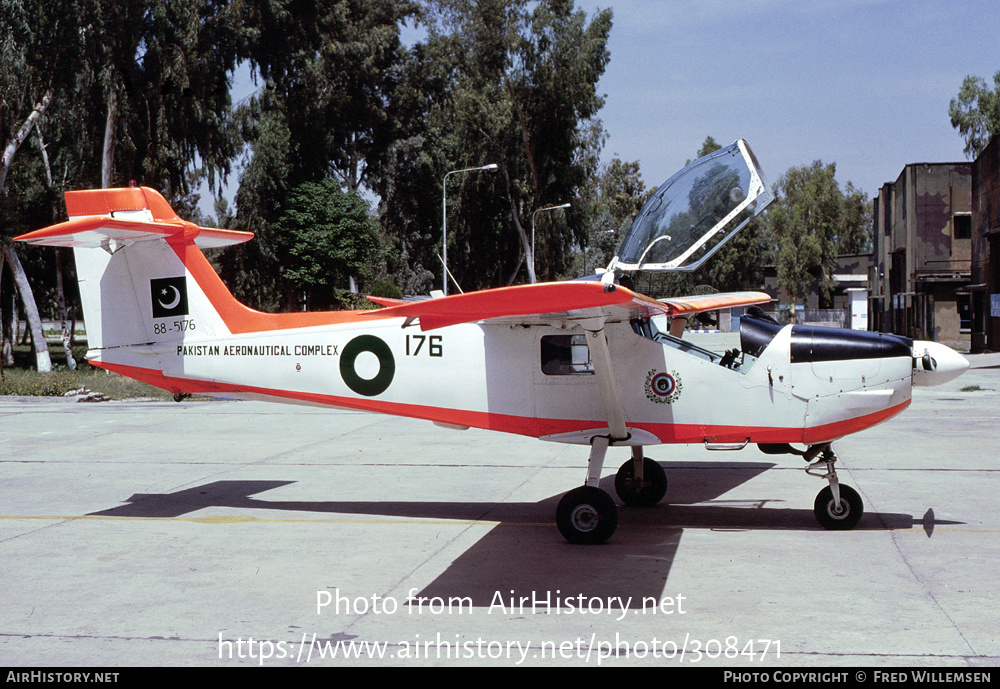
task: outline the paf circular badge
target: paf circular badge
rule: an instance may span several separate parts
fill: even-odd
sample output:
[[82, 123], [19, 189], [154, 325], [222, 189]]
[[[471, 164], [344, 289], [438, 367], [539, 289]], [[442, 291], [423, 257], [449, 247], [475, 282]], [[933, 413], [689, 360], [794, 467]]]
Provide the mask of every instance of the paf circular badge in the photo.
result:
[[[395, 361], [391, 350], [385, 342], [376, 336], [366, 334], [358, 336], [349, 341], [344, 348], [340, 358], [340, 372], [345, 383], [353, 392], [366, 396], [375, 396], [380, 394], [388, 388], [393, 379], [395, 371]], [[356, 368], [356, 361], [362, 353], [369, 353], [374, 354], [378, 362], [378, 372], [371, 378], [366, 378], [359, 374]]]
[[645, 383], [645, 391], [647, 398], [653, 402], [661, 404], [670, 404], [677, 400], [682, 390], [682, 380], [676, 371], [665, 372], [651, 369], [648, 374]]

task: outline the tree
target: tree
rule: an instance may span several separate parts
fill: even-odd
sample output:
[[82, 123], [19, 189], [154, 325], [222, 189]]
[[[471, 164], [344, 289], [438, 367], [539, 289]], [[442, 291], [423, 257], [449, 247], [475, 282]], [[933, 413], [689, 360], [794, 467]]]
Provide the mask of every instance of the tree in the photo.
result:
[[637, 161], [624, 162], [615, 156], [611, 161], [601, 166], [599, 171], [581, 194], [581, 209], [584, 227], [582, 253], [571, 271], [571, 275], [592, 274], [598, 269], [606, 267], [615, 255], [625, 235], [652, 191], [646, 189]]
[[969, 158], [975, 158], [983, 151], [992, 136], [1000, 132], [1000, 70], [994, 76], [994, 89], [990, 90], [982, 78], [971, 76], [966, 77], [956, 98], [951, 100], [949, 110], [952, 126], [957, 129], [966, 141], [965, 152]]
[[282, 304], [282, 268], [275, 247], [274, 224], [285, 209], [291, 190], [306, 182], [319, 182], [332, 176], [350, 191], [360, 193], [386, 167], [390, 148], [399, 128], [392, 94], [405, 53], [399, 38], [400, 24], [415, 13], [414, 3], [391, 0], [256, 0], [245, 5], [244, 22], [247, 27], [246, 55], [263, 85], [259, 92], [238, 109], [237, 121], [241, 139], [247, 143], [247, 157], [236, 198], [235, 226], [256, 232], [257, 242], [227, 250], [220, 260], [224, 277], [240, 299], [261, 309], [275, 309]]
[[[210, 181], [226, 173], [235, 148], [227, 124], [230, 110], [229, 79], [238, 52], [234, 37], [241, 34], [235, 6], [218, 0], [129, 0], [118, 4], [96, 0], [65, 0], [56, 4], [39, 0], [2, 0], [0, 31], [0, 135], [4, 148], [0, 179], [5, 237], [50, 223], [62, 189], [119, 184], [131, 179], [161, 189], [169, 199], [188, 194], [192, 169], [207, 171]], [[23, 155], [32, 130], [45, 133], [43, 144], [39, 133], [38, 147]], [[13, 248], [7, 248], [7, 264], [19, 271]], [[37, 310], [26, 302], [25, 311], [30, 315]], [[36, 349], [45, 343], [35, 335]], [[56, 169], [59, 177], [41, 172]]]
[[835, 179], [835, 164], [823, 165], [820, 160], [810, 165], [790, 168], [775, 185], [775, 202], [766, 215], [766, 236], [774, 251], [779, 286], [791, 296], [793, 322], [797, 300], [813, 285], [818, 283], [822, 299], [829, 300], [833, 284], [833, 274], [839, 253], [860, 253], [869, 248], [871, 219], [867, 196], [848, 183], [843, 193]]
[[[0, 81], [0, 144], [3, 148], [0, 164], [0, 204], [2, 208], [3, 225], [0, 240], [3, 255], [0, 266], [5, 262], [10, 268], [28, 320], [36, 355], [36, 367], [41, 372], [51, 371], [51, 362], [31, 284], [10, 239], [21, 228], [27, 214], [27, 200], [35, 195], [20, 188], [10, 195], [8, 182], [19, 152], [52, 104], [56, 90], [66, 88], [68, 65], [65, 61], [66, 50], [74, 50], [74, 20], [80, 17], [69, 8], [54, 8], [43, 3], [18, 0], [4, 0], [0, 6]], [[21, 182], [29, 181], [33, 176], [20, 174], [15, 170], [14, 178]], [[60, 45], [64, 40], [70, 44], [65, 48]], [[42, 185], [38, 183], [33, 191], [37, 192]]]
[[356, 193], [342, 191], [334, 180], [327, 179], [319, 182], [306, 182], [297, 186], [289, 193], [284, 210], [274, 225], [275, 248], [278, 258], [289, 310], [298, 310], [303, 306], [309, 309], [328, 309], [337, 303], [338, 294], [347, 290], [351, 279], [368, 280], [382, 258], [377, 226], [368, 215], [368, 206]]
[[706, 138], [701, 147], [696, 154], [695, 159], [690, 159], [686, 161], [685, 165], [689, 164], [692, 162], [718, 150], [723, 147], [710, 135], [706, 137]]
[[[608, 59], [606, 44], [611, 25], [611, 11], [599, 12], [591, 21], [568, 0], [529, 3], [524, 0], [437, 0], [428, 14], [428, 39], [412, 49], [398, 92], [411, 123], [392, 149], [390, 175], [382, 178], [378, 189], [384, 201], [382, 218], [413, 266], [440, 271], [441, 222], [434, 219], [433, 204], [440, 209], [443, 177], [452, 170], [497, 163], [497, 174], [467, 174], [448, 180], [448, 266], [464, 289], [510, 284], [525, 275], [529, 252], [531, 214], [538, 208], [573, 201], [597, 170], [597, 157], [586, 154], [596, 116], [603, 103], [595, 88]], [[538, 263], [544, 279], [564, 274], [582, 234], [581, 216], [575, 207], [567, 213], [568, 222], [539, 222]]]
[[235, 198], [236, 204], [235, 227], [255, 233], [255, 241], [227, 249], [220, 258], [222, 277], [241, 301], [266, 311], [280, 306], [279, 289], [280, 270], [271, 227], [280, 213], [281, 205], [289, 190], [290, 167], [293, 163], [291, 134], [278, 96], [265, 87], [263, 94], [239, 113], [244, 138], [251, 141], [250, 157], [245, 166]]
[[256, 12], [246, 20], [252, 29], [247, 50], [251, 63], [266, 82], [270, 103], [261, 103], [265, 112], [278, 103], [287, 122], [293, 156], [289, 182], [294, 185], [333, 174], [350, 191], [358, 192], [367, 182], [368, 175], [382, 166], [395, 131], [390, 99], [404, 52], [399, 36], [401, 23], [416, 14], [416, 4], [407, 0], [315, 0], [308, 2], [258, 0]]
[[92, 1], [94, 6], [84, 33], [89, 58], [84, 74], [95, 93], [102, 94], [104, 115], [102, 143], [102, 186], [118, 185], [133, 179], [161, 190], [169, 198], [189, 191], [188, 171], [197, 159], [212, 183], [221, 175], [228, 174], [236, 149], [228, 125], [231, 103], [228, 89], [240, 50], [236, 41], [242, 30], [238, 7], [216, 0], [132, 0], [115, 3]]

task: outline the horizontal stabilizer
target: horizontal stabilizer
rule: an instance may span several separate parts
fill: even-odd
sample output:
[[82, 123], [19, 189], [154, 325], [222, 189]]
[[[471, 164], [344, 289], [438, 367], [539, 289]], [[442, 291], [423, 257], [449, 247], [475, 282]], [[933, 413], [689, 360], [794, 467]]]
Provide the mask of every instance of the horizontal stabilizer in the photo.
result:
[[370, 301], [381, 306], [394, 306], [409, 303], [404, 300], [384, 297], [380, 297], [373, 295], [367, 295], [366, 298]]
[[201, 248], [218, 248], [248, 241], [253, 237], [253, 233], [202, 227], [180, 219], [157, 191], [141, 187], [118, 189], [103, 189], [67, 192], [65, 196], [70, 220], [47, 228], [16, 237], [16, 241], [45, 246], [103, 248], [112, 252], [123, 246], [138, 242], [162, 239], [169, 242], [194, 243]]

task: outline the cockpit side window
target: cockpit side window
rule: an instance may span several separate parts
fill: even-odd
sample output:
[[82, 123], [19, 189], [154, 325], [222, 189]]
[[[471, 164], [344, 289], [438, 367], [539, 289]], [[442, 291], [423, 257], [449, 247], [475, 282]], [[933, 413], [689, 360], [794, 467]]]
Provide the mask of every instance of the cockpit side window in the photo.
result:
[[594, 371], [585, 335], [581, 334], [572, 335], [546, 335], [541, 338], [541, 371], [547, 375], [592, 375]]
[[660, 330], [651, 318], [637, 318], [630, 322], [633, 330], [636, 334], [660, 344], [665, 345], [686, 353], [733, 370], [740, 370], [743, 362], [738, 349], [729, 350], [723, 355], [698, 346], [688, 341], [673, 336]]

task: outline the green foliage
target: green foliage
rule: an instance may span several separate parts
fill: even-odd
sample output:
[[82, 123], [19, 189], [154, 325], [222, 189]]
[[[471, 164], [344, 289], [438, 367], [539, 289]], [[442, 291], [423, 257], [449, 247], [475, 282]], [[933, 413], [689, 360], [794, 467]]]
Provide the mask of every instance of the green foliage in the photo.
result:
[[247, 158], [237, 194], [234, 226], [255, 232], [255, 243], [230, 249], [219, 258], [224, 278], [239, 298], [259, 308], [273, 309], [290, 300], [281, 298], [281, 267], [273, 225], [287, 204], [290, 190], [305, 182], [316, 182], [332, 176], [341, 181], [350, 191], [358, 192], [386, 167], [391, 142], [398, 138], [400, 125], [393, 93], [406, 52], [399, 40], [399, 23], [415, 15], [416, 4], [391, 0], [318, 0], [304, 3], [287, 0], [260, 0], [242, 5], [245, 54], [264, 83], [260, 91], [237, 109], [237, 132], [247, 144]]
[[975, 158], [983, 151], [992, 136], [1000, 132], [1000, 70], [993, 77], [995, 89], [991, 90], [982, 78], [971, 76], [966, 77], [956, 98], [951, 100], [949, 110], [952, 126], [958, 130], [966, 142], [965, 153], [970, 158]]
[[0, 396], [64, 396], [69, 392], [84, 389], [91, 392], [100, 393], [109, 399], [115, 400], [145, 398], [153, 398], [163, 400], [172, 399], [172, 393], [140, 382], [85, 365], [73, 371], [58, 368], [50, 373], [41, 374], [33, 370], [6, 368], [0, 378]]
[[577, 255], [575, 263], [569, 267], [567, 277], [573, 277], [590, 274], [609, 265], [632, 223], [653, 190], [646, 190], [637, 161], [625, 162], [616, 157], [602, 167], [582, 193], [581, 213], [583, 217], [584, 235], [582, 245], [583, 251]]
[[307, 182], [299, 185], [290, 192], [283, 212], [274, 225], [274, 241], [289, 309], [297, 309], [301, 304], [311, 309], [331, 308], [338, 300], [338, 291], [347, 290], [351, 276], [363, 282], [370, 278], [382, 258], [376, 225], [368, 215], [367, 204], [355, 194], [343, 191], [330, 179], [319, 182]]
[[404, 53], [399, 37], [399, 23], [414, 16], [417, 7], [413, 2], [394, 0], [318, 0], [308, 3], [280, 1], [250, 3], [255, 8], [248, 18], [247, 50], [252, 64], [267, 83], [263, 97], [256, 99], [264, 112], [278, 105], [287, 123], [290, 151], [287, 185], [292, 186], [333, 174], [351, 191], [358, 192], [370, 173], [381, 168], [397, 129], [390, 98]]
[[[63, 190], [127, 184], [130, 179], [161, 190], [183, 216], [198, 220], [191, 212], [197, 201], [189, 192], [204, 172], [213, 182], [225, 175], [236, 149], [230, 126], [230, 77], [239, 53], [235, 40], [243, 27], [233, 5], [215, 0], [132, 0], [114, 3], [97, 0], [0, 0], [0, 143], [6, 149], [0, 179], [0, 236], [7, 237], [64, 220]], [[25, 271], [38, 301], [55, 303], [54, 251], [33, 252], [18, 246], [17, 251], [26, 258]], [[30, 122], [35, 123], [27, 140], [17, 135]]]
[[696, 159], [706, 156], [722, 148], [722, 147], [710, 134], [703, 143], [696, 155]]
[[[433, 199], [440, 208], [444, 175], [453, 170], [497, 163], [499, 172], [456, 175], [448, 180], [449, 267], [465, 290], [526, 280], [526, 259], [533, 211], [541, 207], [574, 201], [597, 170], [597, 157], [590, 153], [594, 120], [603, 102], [595, 87], [608, 59], [606, 44], [611, 24], [611, 11], [600, 12], [590, 21], [565, 0], [529, 3], [524, 0], [440, 0], [429, 4], [428, 39], [412, 49], [397, 91], [407, 129], [390, 153], [388, 174], [380, 178], [377, 188], [384, 202], [382, 218], [411, 274], [429, 270], [440, 276], [441, 217], [428, 202]], [[537, 263], [544, 279], [564, 274], [572, 246], [582, 242], [582, 215], [575, 207], [562, 218], [538, 218]]]
[[818, 284], [823, 299], [829, 300], [833, 282], [832, 276], [839, 253], [859, 253], [870, 248], [871, 211], [867, 196], [848, 183], [843, 193], [835, 179], [835, 164], [823, 165], [820, 160], [810, 165], [790, 168], [775, 186], [776, 200], [766, 215], [766, 237], [773, 251], [778, 274], [778, 285], [792, 295], [793, 301], [802, 296], [814, 284]]
[[[215, 0], [131, 0], [119, 4], [90, 0], [1, 0], [4, 20], [0, 24], [0, 133], [5, 143], [46, 92], [52, 92], [51, 105], [10, 173], [11, 193], [3, 199], [4, 235], [32, 229], [60, 219], [62, 190], [100, 186], [105, 171], [114, 185], [133, 180], [160, 189], [184, 216], [196, 219], [197, 200], [189, 191], [204, 173], [212, 183], [223, 180], [239, 150], [246, 152], [234, 216], [220, 210], [220, 224], [255, 231], [257, 241], [214, 257], [237, 296], [262, 309], [291, 304], [291, 285], [320, 288], [319, 263], [304, 257], [304, 266], [281, 268], [293, 255], [274, 225], [289, 209], [291, 189], [332, 177], [354, 192], [366, 187], [380, 195], [388, 273], [408, 291], [423, 291], [439, 280], [441, 179], [452, 170], [496, 161], [498, 174], [454, 177], [449, 188], [450, 265], [467, 289], [525, 279], [525, 253], [532, 214], [537, 208], [579, 199], [597, 172], [603, 128], [596, 116], [604, 102], [596, 87], [609, 58], [610, 10], [589, 18], [568, 0], [410, 0], [251, 0], [234, 4]], [[585, 212], [575, 205], [571, 211], [539, 217], [538, 262], [546, 278], [565, 275], [572, 246], [586, 245]], [[247, 61], [264, 86], [232, 115], [228, 93], [233, 70], [239, 60]], [[400, 41], [400, 24], [416, 19], [427, 28], [427, 39], [407, 48]], [[322, 278], [335, 283], [343, 274]]]
[[[189, 190], [186, 172], [197, 156], [212, 182], [217, 174], [227, 174], [236, 149], [228, 130], [230, 107], [229, 85], [239, 52], [235, 42], [242, 24], [234, 6], [209, 0], [135, 0], [124, 3], [97, 2], [90, 29], [93, 33], [92, 77], [109, 105], [112, 92], [116, 95], [119, 109], [116, 126], [115, 184], [125, 184], [130, 178], [157, 188], [170, 196]], [[96, 110], [105, 117], [107, 107]]]
[[222, 277], [238, 299], [255, 307], [270, 310], [278, 307], [280, 300], [278, 288], [280, 269], [271, 227], [280, 212], [281, 204], [288, 192], [289, 171], [293, 163], [291, 137], [281, 99], [265, 88], [263, 96], [241, 110], [240, 119], [244, 138], [252, 142], [252, 156], [244, 169], [236, 195], [237, 212], [233, 222], [236, 228], [255, 232], [255, 241], [229, 248], [219, 257]]
[[[44, 223], [52, 220], [53, 195], [48, 192], [40, 145], [43, 129], [45, 142], [62, 141], [64, 132], [57, 115], [73, 113], [73, 121], [79, 120], [81, 109], [70, 106], [71, 94], [78, 93], [79, 65], [86, 55], [79, 37], [86, 23], [84, 3], [49, 3], [39, 0], [0, 0], [0, 141], [4, 155], [3, 166], [0, 170], [0, 196], [4, 205], [0, 212], [0, 230], [7, 237], [26, 229], [41, 218]], [[32, 113], [48, 97], [44, 118], [39, 118], [27, 138], [17, 148], [17, 135]], [[63, 162], [56, 149], [48, 154], [53, 163]]]
[[235, 150], [226, 125], [230, 109], [229, 86], [238, 53], [232, 39], [241, 27], [230, 6], [210, 0], [149, 0], [112, 3], [95, 0], [68, 0], [58, 3], [23, 0], [40, 16], [52, 15], [52, 21], [27, 39], [24, 49], [38, 65], [33, 71], [34, 90], [53, 88], [55, 97], [45, 117], [54, 155], [66, 161], [65, 170], [75, 186], [100, 186], [100, 168], [107, 126], [113, 146], [113, 184], [123, 184], [133, 180], [158, 188], [169, 197], [188, 190], [187, 170], [194, 168], [195, 156], [211, 177], [228, 172], [229, 161]]
[[701, 147], [696, 154], [695, 159], [688, 159], [685, 164], [686, 165], [692, 162], [718, 150], [723, 147], [710, 135], [706, 137], [706, 138]]
[[401, 289], [388, 280], [381, 280], [374, 283], [368, 292], [373, 296], [394, 299], [402, 299], [404, 295]]

